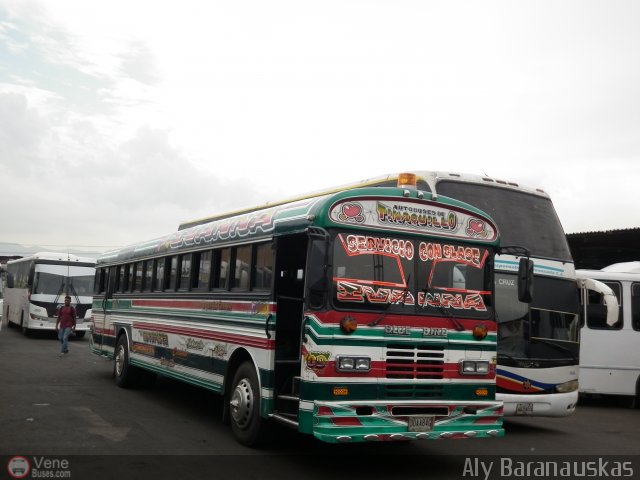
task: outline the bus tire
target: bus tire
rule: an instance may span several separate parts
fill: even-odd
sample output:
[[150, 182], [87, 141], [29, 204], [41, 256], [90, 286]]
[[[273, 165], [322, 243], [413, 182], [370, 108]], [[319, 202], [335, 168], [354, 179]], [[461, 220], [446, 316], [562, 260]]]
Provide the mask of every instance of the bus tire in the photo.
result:
[[21, 317], [21, 321], [20, 326], [22, 334], [26, 337], [30, 336], [30, 329], [25, 326], [24, 325], [24, 312], [23, 312]]
[[75, 334], [75, 338], [78, 339], [83, 339], [85, 336], [86, 332], [84, 331], [79, 331], [81, 332], [76, 331]]
[[138, 382], [138, 373], [136, 367], [129, 365], [129, 355], [127, 338], [125, 334], [122, 334], [118, 339], [114, 355], [114, 366], [113, 375], [118, 386], [124, 388], [133, 388]]
[[230, 412], [230, 420], [233, 433], [238, 442], [246, 446], [254, 446], [258, 444], [262, 437], [264, 422], [260, 415], [260, 408], [261, 398], [256, 370], [251, 362], [246, 361], [240, 365], [235, 374], [233, 379], [229, 402]]

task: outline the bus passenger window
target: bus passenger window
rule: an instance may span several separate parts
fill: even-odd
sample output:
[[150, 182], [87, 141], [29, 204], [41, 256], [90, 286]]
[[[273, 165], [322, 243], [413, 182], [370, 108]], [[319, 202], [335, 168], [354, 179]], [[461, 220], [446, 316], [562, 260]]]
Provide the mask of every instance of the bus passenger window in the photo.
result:
[[140, 289], [146, 291], [151, 291], [152, 289], [153, 270], [154, 262], [151, 260], [149, 260], [144, 263], [144, 274], [143, 287]]
[[640, 332], [640, 283], [633, 283], [631, 286], [631, 320], [633, 329]]
[[253, 286], [253, 290], [269, 290], [271, 287], [273, 275], [273, 261], [272, 244], [268, 243], [256, 246]]
[[122, 282], [122, 275], [123, 267], [120, 265], [116, 267], [115, 280], [114, 292], [119, 292], [120, 290], [120, 286]]
[[135, 265], [135, 275], [134, 282], [132, 286], [132, 291], [136, 290], [137, 291], [141, 291], [143, 287], [142, 283], [143, 279], [143, 271], [144, 263], [142, 262], [137, 262]]
[[179, 259], [178, 256], [172, 256], [171, 259], [169, 275], [169, 290], [175, 290], [177, 286], [178, 282]]
[[121, 269], [120, 290], [120, 292], [126, 292], [128, 288], [129, 280], [129, 275], [130, 265], [125, 265], [121, 267]]
[[194, 266], [197, 270], [194, 281], [194, 288], [198, 290], [208, 290], [209, 288], [211, 273], [212, 255], [213, 251], [204, 251], [206, 252], [201, 252], [195, 255], [194, 262]]
[[225, 248], [220, 250], [215, 251], [215, 276], [213, 286], [213, 288], [220, 289], [227, 289], [228, 285], [228, 281], [230, 260], [230, 248]]
[[249, 244], [249, 246], [236, 247], [234, 278], [232, 288], [238, 288], [236, 289], [249, 290], [251, 259], [252, 248]]
[[164, 290], [165, 280], [165, 267], [166, 259], [162, 258], [157, 259], [156, 263], [155, 284], [153, 290], [160, 291]]
[[619, 306], [618, 321], [613, 325], [608, 325], [606, 322], [607, 310], [603, 302], [602, 295], [589, 289], [587, 311], [587, 327], [591, 329], [612, 330], [619, 330], [623, 328], [622, 313], [622, 308], [621, 285], [615, 282], [602, 282], [612, 289], [618, 300]]
[[183, 290], [189, 290], [191, 283], [191, 267], [192, 259], [191, 254], [181, 255], [180, 264], [180, 276], [178, 289]]

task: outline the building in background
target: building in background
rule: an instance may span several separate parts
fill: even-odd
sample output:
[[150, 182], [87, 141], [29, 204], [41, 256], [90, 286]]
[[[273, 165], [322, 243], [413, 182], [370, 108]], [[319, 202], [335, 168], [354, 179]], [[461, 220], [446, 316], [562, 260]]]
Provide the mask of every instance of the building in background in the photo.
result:
[[575, 233], [566, 235], [574, 262], [577, 269], [585, 269], [598, 270], [612, 264], [640, 260], [640, 228], [629, 228], [629, 229]]

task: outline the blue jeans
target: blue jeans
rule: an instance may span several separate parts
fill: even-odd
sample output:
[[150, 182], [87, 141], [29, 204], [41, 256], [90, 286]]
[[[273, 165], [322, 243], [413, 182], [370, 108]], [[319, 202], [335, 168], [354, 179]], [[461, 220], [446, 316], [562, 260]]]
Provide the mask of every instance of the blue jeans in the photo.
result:
[[72, 329], [71, 327], [66, 327], [66, 328], [58, 330], [58, 338], [60, 341], [62, 345], [61, 346], [61, 352], [64, 353], [68, 353], [68, 340], [71, 333]]

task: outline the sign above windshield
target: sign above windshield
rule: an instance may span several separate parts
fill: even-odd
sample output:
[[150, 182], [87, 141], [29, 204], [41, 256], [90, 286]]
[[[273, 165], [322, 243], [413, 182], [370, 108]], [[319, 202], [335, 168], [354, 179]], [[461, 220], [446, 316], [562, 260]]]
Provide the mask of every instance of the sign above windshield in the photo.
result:
[[451, 238], [491, 241], [497, 239], [497, 229], [488, 219], [469, 211], [446, 206], [440, 203], [422, 200], [397, 200], [390, 198], [360, 198], [358, 199], [344, 199], [333, 204], [329, 211], [329, 217], [335, 223], [344, 225], [365, 227], [404, 232], [445, 236]]

